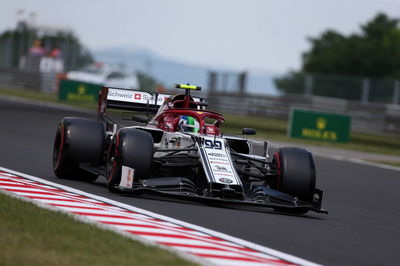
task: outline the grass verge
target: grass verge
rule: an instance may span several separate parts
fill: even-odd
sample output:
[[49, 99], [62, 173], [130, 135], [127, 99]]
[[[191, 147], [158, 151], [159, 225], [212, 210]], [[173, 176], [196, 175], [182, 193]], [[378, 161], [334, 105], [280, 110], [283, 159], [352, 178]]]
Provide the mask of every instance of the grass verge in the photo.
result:
[[53, 93], [48, 93], [37, 91], [30, 90], [14, 89], [1, 87], [0, 90], [0, 94], [14, 96], [32, 99], [55, 102], [57, 101], [57, 95]]
[[396, 155], [400, 156], [400, 136], [390, 136], [356, 133], [351, 133], [350, 140], [348, 143], [342, 143], [324, 142], [312, 140], [298, 139], [289, 138], [287, 135], [287, 122], [288, 121], [257, 117], [249, 117], [233, 115], [225, 115], [226, 121], [223, 126], [223, 131], [228, 132], [241, 133], [241, 128], [250, 127], [257, 129], [257, 137], [266, 139], [291, 143], [298, 143], [317, 146], [354, 150], [366, 152]]
[[73, 265], [102, 265], [106, 266], [112, 265], [196, 265], [180, 258], [172, 253], [162, 249], [145, 245], [107, 230], [101, 229], [93, 225], [77, 221], [69, 215], [40, 208], [31, 203], [13, 198], [0, 192], [0, 245], [1, 249], [0, 256], [0, 265], [56, 265], [60, 266]]
[[[50, 102], [59, 102], [55, 93], [51, 93], [38, 91], [29, 90], [15, 89], [0, 87], [0, 95], [15, 96], [30, 99], [43, 101]], [[90, 109], [96, 109], [98, 105], [92, 104], [67, 103], [69, 104], [68, 105]]]

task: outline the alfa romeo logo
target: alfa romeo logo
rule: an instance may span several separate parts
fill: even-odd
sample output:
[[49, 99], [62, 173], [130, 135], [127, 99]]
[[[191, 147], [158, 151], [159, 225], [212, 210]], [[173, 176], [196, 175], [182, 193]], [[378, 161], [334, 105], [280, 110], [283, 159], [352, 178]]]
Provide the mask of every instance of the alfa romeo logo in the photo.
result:
[[223, 183], [227, 183], [228, 184], [233, 183], [233, 181], [231, 179], [227, 178], [219, 178], [219, 181]]

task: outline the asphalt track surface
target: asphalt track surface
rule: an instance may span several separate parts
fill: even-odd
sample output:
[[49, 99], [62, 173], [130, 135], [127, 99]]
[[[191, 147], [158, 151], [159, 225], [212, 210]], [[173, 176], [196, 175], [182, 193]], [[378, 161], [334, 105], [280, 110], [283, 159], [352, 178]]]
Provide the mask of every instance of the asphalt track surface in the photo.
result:
[[104, 181], [99, 179], [93, 184], [70, 180], [62, 180], [55, 177], [52, 170], [52, 149], [55, 131], [58, 123], [64, 116], [73, 116], [96, 117], [85, 113], [14, 102], [0, 99], [0, 166], [32, 175], [118, 201], [237, 237], [325, 265], [400, 265], [400, 172], [396, 171], [319, 157], [315, 157], [317, 169], [317, 186], [324, 190], [323, 207], [329, 211], [329, 215], [313, 213], [301, 216], [279, 214], [272, 211], [255, 212], [181, 203], [164, 200], [157, 200], [123, 196], [111, 193], [104, 187]]

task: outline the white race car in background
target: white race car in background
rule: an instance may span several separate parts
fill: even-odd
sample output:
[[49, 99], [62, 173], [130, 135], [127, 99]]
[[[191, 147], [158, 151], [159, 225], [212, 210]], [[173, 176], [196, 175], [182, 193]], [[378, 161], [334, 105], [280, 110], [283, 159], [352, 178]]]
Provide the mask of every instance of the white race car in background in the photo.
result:
[[93, 63], [79, 70], [75, 71], [69, 71], [66, 75], [66, 79], [73, 80], [81, 81], [96, 84], [98, 84], [109, 87], [115, 87], [131, 89], [139, 89], [139, 83], [135, 74], [128, 71], [125, 67], [119, 66], [114, 66], [103, 64], [97, 63]]

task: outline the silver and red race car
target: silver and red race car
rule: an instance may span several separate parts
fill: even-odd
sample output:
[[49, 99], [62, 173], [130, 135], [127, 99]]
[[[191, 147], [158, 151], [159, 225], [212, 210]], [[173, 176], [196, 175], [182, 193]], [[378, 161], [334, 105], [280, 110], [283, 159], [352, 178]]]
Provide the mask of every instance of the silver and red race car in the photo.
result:
[[[93, 181], [102, 176], [106, 177], [108, 189], [113, 192], [130, 193], [137, 195], [149, 194], [155, 196], [171, 197], [175, 199], [195, 201], [216, 206], [224, 206], [259, 210], [267, 207], [283, 212], [302, 214], [311, 211], [326, 213], [321, 207], [322, 191], [316, 188], [316, 172], [312, 154], [304, 149], [292, 147], [279, 148], [272, 156], [268, 155], [269, 142], [247, 139], [245, 135], [255, 134], [255, 129], [245, 128], [242, 136], [227, 135], [220, 131], [225, 118], [220, 114], [206, 110], [207, 104], [205, 98], [192, 96], [190, 91], [198, 91], [200, 87], [188, 85], [176, 85], [186, 93], [173, 95], [159, 94], [151, 94], [147, 92], [105, 87], [100, 93], [97, 120], [73, 117], [66, 117], [59, 124], [55, 139], [53, 157], [54, 172], [58, 177]], [[107, 109], [117, 109], [109, 112], [121, 117], [121, 122], [115, 122], [108, 113]], [[128, 121], [134, 121], [136, 125], [123, 125]]]

